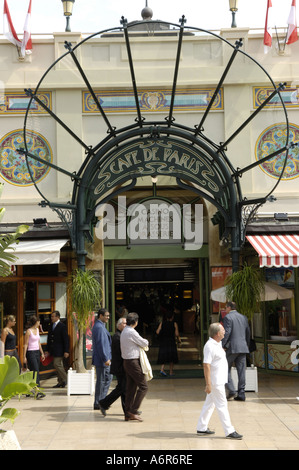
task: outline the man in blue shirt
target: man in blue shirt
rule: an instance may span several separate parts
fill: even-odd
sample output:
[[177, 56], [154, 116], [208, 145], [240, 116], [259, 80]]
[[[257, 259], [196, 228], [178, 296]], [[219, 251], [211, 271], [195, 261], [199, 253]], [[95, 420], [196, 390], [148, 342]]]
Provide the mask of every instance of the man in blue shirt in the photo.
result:
[[106, 397], [113, 376], [110, 372], [111, 356], [111, 338], [110, 334], [106, 328], [106, 325], [110, 318], [110, 314], [106, 309], [102, 308], [98, 311], [98, 318], [93, 327], [92, 332], [92, 349], [93, 347], [92, 363], [96, 368], [96, 380], [94, 404], [94, 409], [101, 409], [99, 402]]

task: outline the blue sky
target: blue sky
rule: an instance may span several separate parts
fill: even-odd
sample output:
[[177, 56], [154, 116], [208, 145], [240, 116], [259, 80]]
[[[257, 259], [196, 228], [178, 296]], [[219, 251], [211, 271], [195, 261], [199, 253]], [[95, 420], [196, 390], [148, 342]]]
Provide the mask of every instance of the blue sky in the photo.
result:
[[[229, 9], [229, 0], [148, 0], [148, 5], [153, 11], [153, 18], [178, 24], [180, 16], [185, 15], [188, 26], [192, 26], [210, 30], [214, 29], [227, 28], [231, 27], [231, 13]], [[141, 20], [141, 11], [145, 5], [145, 0], [74, 0], [73, 15], [70, 21], [72, 32], [92, 33], [119, 26], [121, 16], [125, 16], [128, 21]], [[61, 0], [32, 0], [32, 33], [48, 33], [65, 31], [65, 19], [63, 15], [63, 9]], [[237, 27], [264, 28], [267, 0], [239, 0], [239, 10], [236, 15]], [[13, 23], [17, 33], [21, 35], [28, 7], [29, 0], [7, 0]], [[288, 17], [291, 5], [291, 0], [272, 0], [274, 24], [278, 27], [286, 27]], [[0, 6], [3, 12], [4, 0], [0, 0]], [[0, 26], [0, 35], [4, 27]]]

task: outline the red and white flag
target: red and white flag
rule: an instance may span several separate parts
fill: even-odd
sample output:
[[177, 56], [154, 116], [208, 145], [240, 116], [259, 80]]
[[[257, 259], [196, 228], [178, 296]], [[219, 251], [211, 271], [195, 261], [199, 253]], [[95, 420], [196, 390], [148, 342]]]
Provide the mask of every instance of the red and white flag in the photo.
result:
[[296, 0], [292, 0], [291, 10], [290, 11], [287, 23], [288, 23], [288, 27], [286, 43], [291, 44], [297, 41], [298, 39], [297, 30], [296, 9]]
[[19, 47], [21, 47], [22, 43], [19, 39], [13, 26], [9, 10], [7, 3], [7, 0], [4, 0], [3, 24], [3, 33], [4, 35], [10, 42]]
[[26, 52], [26, 54], [31, 54], [32, 50], [31, 29], [31, 4], [32, 0], [29, 0], [29, 4], [28, 11], [25, 22], [24, 27], [24, 32], [21, 49], [21, 53], [24, 58]]
[[272, 45], [272, 2], [271, 0], [267, 0], [267, 8], [265, 25], [264, 36], [264, 49], [265, 53], [268, 52]]

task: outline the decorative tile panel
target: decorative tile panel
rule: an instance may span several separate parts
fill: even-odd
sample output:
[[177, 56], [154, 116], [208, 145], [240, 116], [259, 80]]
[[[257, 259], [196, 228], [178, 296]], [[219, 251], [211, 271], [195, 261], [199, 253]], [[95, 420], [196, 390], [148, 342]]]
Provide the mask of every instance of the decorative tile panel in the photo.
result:
[[275, 370], [294, 371], [298, 371], [298, 364], [293, 364], [291, 361], [291, 356], [295, 349], [291, 349], [290, 344], [274, 344], [270, 343], [268, 346], [268, 368]]
[[[121, 90], [107, 91], [94, 91], [103, 109], [107, 113], [136, 112], [135, 100], [133, 91], [119, 91]], [[178, 90], [175, 97], [174, 108], [175, 111], [201, 111], [206, 109], [215, 90], [214, 88], [205, 89], [199, 88], [197, 89]], [[141, 112], [147, 112], [168, 111], [171, 103], [171, 89], [165, 90], [139, 90], [139, 101]], [[82, 96], [83, 102], [83, 113], [98, 113], [99, 111], [93, 98], [89, 92], [83, 92]], [[223, 89], [220, 90], [212, 106], [211, 110], [223, 110]]]
[[[30, 100], [30, 98], [26, 96], [24, 92], [23, 93], [11, 92], [4, 93], [0, 93], [0, 114], [25, 114]], [[48, 108], [52, 109], [52, 92], [46, 92], [44, 93], [38, 93], [37, 97], [38, 96], [41, 101], [43, 101]], [[32, 100], [30, 110], [30, 112], [33, 112], [37, 114], [43, 114], [47, 112], [34, 100]]]
[[[273, 98], [271, 100], [264, 108], [282, 107], [281, 99], [284, 104], [287, 108], [294, 108], [299, 107], [299, 87], [294, 87], [286, 86], [284, 90], [280, 91], [281, 100], [278, 94]], [[270, 87], [253, 87], [253, 108], [256, 109], [269, 97], [274, 90]]]
[[[256, 160], [260, 160], [281, 148], [285, 147], [287, 140], [287, 129], [285, 123], [281, 123], [274, 125], [267, 128], [261, 133], [257, 140], [255, 150], [255, 156]], [[299, 177], [299, 150], [298, 146], [293, 148], [289, 149], [287, 162], [282, 179], [285, 181]], [[268, 176], [278, 179], [281, 173], [285, 158], [285, 151], [280, 154], [261, 164], [260, 167]], [[289, 124], [289, 143], [299, 141], [299, 126], [293, 124]]]
[[256, 351], [254, 351], [254, 365], [260, 368], [265, 368], [265, 360], [264, 347], [264, 343], [262, 343], [256, 342]]
[[[27, 187], [33, 184], [30, 174], [31, 173], [35, 182], [40, 182], [48, 173], [51, 168], [47, 165], [32, 158], [28, 157], [29, 169], [28, 168], [25, 156], [17, 152], [18, 149], [25, 148], [23, 133], [23, 129], [18, 129], [10, 132], [0, 139], [0, 175], [8, 182], [17, 186]], [[26, 133], [28, 151], [47, 162], [52, 162], [52, 151], [50, 145], [44, 137], [36, 132], [27, 130]]]

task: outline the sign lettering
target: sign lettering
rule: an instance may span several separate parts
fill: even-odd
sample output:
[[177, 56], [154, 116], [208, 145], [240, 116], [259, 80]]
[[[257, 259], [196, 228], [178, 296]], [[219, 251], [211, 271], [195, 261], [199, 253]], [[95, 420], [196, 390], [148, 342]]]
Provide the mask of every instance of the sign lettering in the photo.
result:
[[93, 194], [93, 199], [100, 199], [107, 191], [116, 186], [122, 184], [130, 179], [143, 176], [162, 175], [172, 176], [190, 182], [195, 183], [214, 197], [220, 198], [223, 194], [222, 183], [211, 163], [211, 159], [208, 155], [186, 143], [167, 138], [155, 140], [156, 141], [145, 139], [136, 141], [116, 150], [108, 156], [96, 173], [92, 186]]

